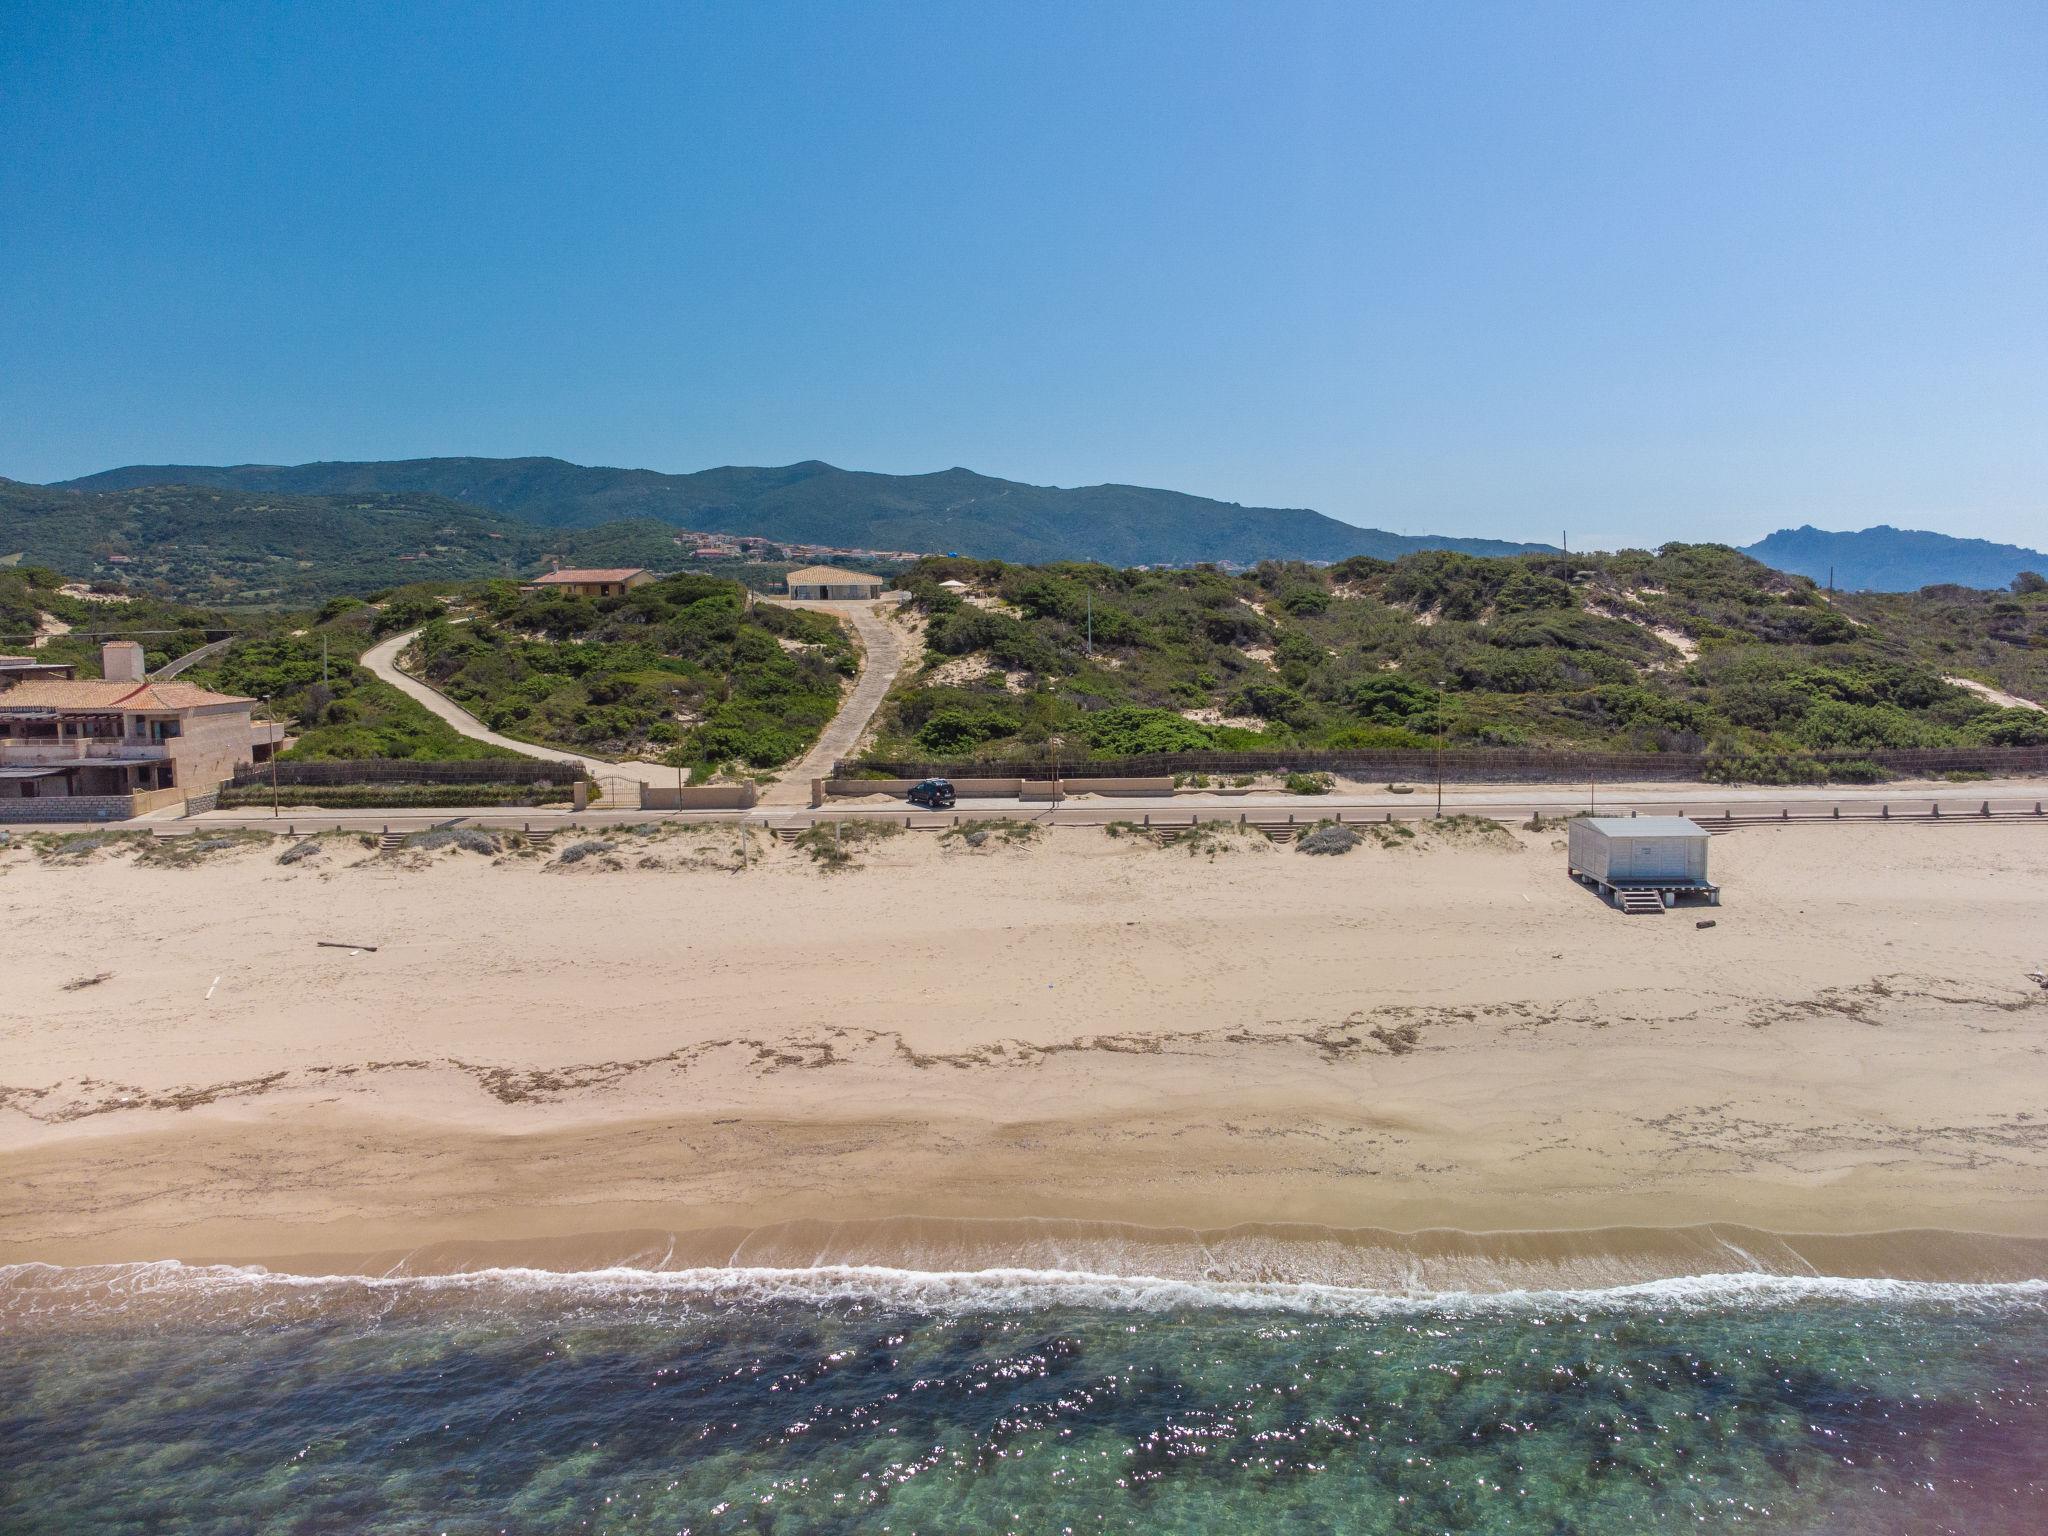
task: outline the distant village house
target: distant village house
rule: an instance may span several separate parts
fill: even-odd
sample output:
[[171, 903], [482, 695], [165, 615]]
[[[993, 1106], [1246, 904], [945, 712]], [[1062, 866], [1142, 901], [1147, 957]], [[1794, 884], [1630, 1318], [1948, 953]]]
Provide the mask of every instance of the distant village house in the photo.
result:
[[786, 579], [787, 595], [796, 600], [859, 600], [879, 598], [884, 588], [883, 577], [822, 566], [812, 566], [791, 570]]
[[608, 568], [604, 569], [560, 569], [524, 584], [521, 590], [542, 593], [557, 592], [569, 595], [592, 598], [612, 597], [655, 581], [655, 574], [644, 568]]

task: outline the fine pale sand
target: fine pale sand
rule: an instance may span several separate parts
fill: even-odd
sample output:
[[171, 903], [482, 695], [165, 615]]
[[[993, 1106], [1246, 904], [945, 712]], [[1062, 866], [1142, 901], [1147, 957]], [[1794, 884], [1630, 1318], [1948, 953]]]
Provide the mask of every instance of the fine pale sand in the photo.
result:
[[0, 860], [0, 1262], [235, 1261], [314, 1271], [388, 1265], [893, 1262], [938, 1269], [992, 1264], [1491, 1285], [1749, 1268], [1992, 1279], [2048, 1274], [2048, 994], [2026, 977], [2048, 954], [2048, 825], [1748, 828], [1712, 842], [1726, 905], [1627, 919], [1567, 880], [1559, 832], [1461, 829], [1321, 859], [1232, 835], [1212, 854], [1064, 828], [1022, 847], [909, 834], [862, 846], [839, 872], [757, 834], [744, 870], [731, 829], [619, 836], [617, 853], [575, 863], [447, 850], [382, 857], [348, 837], [287, 868], [265, 842], [162, 868], [119, 850], [54, 861], [16, 839]]

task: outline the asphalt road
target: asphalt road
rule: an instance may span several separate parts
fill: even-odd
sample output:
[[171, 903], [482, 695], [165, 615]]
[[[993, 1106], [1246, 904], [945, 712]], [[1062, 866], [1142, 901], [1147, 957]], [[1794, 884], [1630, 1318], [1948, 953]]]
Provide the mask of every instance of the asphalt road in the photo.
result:
[[[822, 808], [765, 806], [746, 812], [645, 812], [598, 808], [580, 814], [557, 808], [504, 808], [334, 812], [284, 808], [278, 816], [250, 807], [181, 820], [168, 813], [148, 820], [156, 831], [284, 824], [298, 829], [409, 830], [436, 825], [591, 827], [662, 820], [735, 821], [771, 826], [876, 816], [907, 817], [916, 826], [938, 826], [979, 817], [1011, 817], [1061, 825], [1095, 825], [1149, 817], [1158, 825], [1210, 819], [1295, 820], [1306, 823], [1343, 813], [1347, 819], [1423, 820], [1437, 814], [1433, 786], [1410, 795], [1362, 794], [1311, 797], [1270, 794], [1231, 796], [1078, 797], [1057, 805], [1000, 798], [963, 800], [954, 812], [928, 814], [897, 800], [828, 805]], [[1604, 814], [1679, 814], [1829, 820], [1838, 807], [1844, 816], [1874, 816], [1884, 807], [1894, 816], [1924, 816], [1934, 807], [1958, 823], [1980, 818], [1983, 806], [2033, 825], [2037, 808], [2048, 814], [2048, 781], [2026, 780], [1975, 784], [1901, 785], [1824, 789], [1667, 785], [1602, 788], [1592, 808]], [[1534, 812], [1558, 817], [1589, 809], [1586, 786], [1521, 785], [1447, 787], [1442, 811], [1524, 821]]]

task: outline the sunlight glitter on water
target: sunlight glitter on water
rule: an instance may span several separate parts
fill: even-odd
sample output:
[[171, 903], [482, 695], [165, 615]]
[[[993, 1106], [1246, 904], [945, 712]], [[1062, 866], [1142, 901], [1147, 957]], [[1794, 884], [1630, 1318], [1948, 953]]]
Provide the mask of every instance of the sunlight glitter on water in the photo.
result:
[[1027, 1272], [971, 1276], [881, 1272], [496, 1274], [420, 1279], [282, 1280], [257, 1273], [142, 1266], [13, 1275], [0, 1345], [1, 1522], [9, 1531], [926, 1531], [1080, 1529], [1199, 1531], [1832, 1530], [1852, 1510], [1858, 1531], [2018, 1536], [2048, 1497], [2048, 1305], [2041, 1288], [1715, 1278], [1593, 1292], [1484, 1297], [1332, 1298]]

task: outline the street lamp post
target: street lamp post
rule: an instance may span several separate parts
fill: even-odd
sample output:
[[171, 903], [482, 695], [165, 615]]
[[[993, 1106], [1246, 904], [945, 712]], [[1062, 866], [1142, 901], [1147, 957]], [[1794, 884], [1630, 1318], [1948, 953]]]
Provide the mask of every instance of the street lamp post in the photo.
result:
[[1446, 673], [1439, 667], [1435, 716], [1435, 740], [1436, 816], [1441, 819], [1443, 812], [1444, 697], [1446, 689]]
[[272, 792], [272, 809], [274, 818], [280, 815], [277, 760], [277, 741], [274, 729], [275, 715], [270, 696], [265, 696], [262, 701], [265, 707], [269, 755], [270, 781]]

